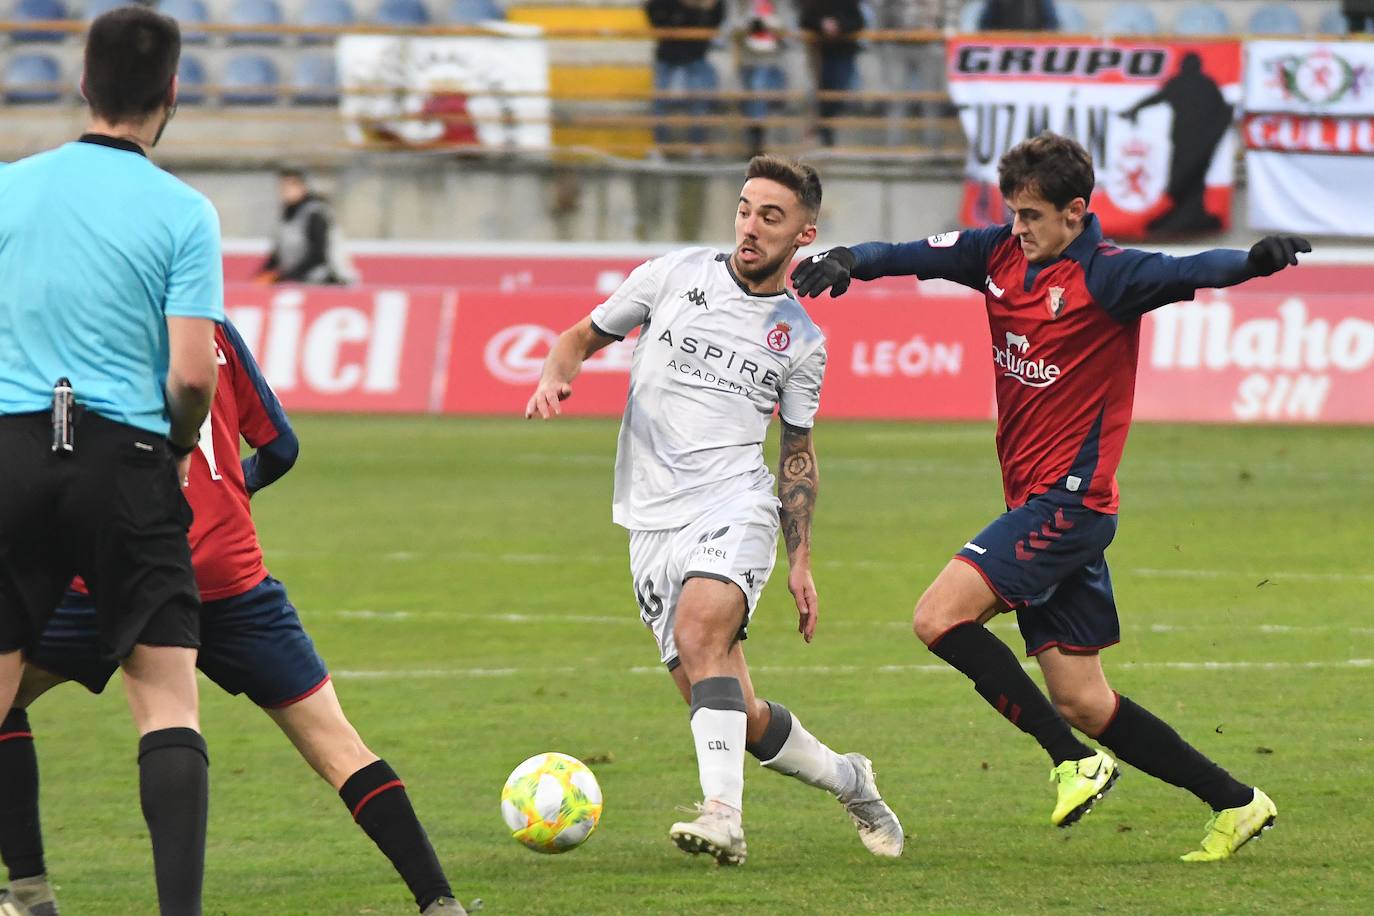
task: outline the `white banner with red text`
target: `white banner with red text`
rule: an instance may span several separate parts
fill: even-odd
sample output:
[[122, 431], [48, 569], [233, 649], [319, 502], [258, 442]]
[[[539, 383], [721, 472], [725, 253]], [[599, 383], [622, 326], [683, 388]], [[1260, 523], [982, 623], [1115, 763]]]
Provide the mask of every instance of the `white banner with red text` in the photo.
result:
[[1374, 43], [1353, 41], [1303, 41], [1255, 40], [1245, 44], [1245, 80], [1246, 116], [1243, 124], [1248, 190], [1249, 220], [1252, 228], [1327, 235], [1374, 236]]
[[961, 226], [1000, 224], [1008, 220], [998, 183], [998, 161], [1009, 148], [1048, 129], [1078, 140], [1092, 154], [1097, 185], [1090, 203], [1107, 235], [1119, 239], [1174, 236], [1221, 230], [1229, 226], [1236, 141], [1230, 128], [1240, 96], [1240, 43], [1234, 40], [1114, 39], [1098, 43], [1054, 37], [992, 38], [982, 35], [953, 38], [947, 44], [948, 89], [959, 111], [968, 142]]
[[[230, 284], [227, 311], [259, 359], [266, 377], [289, 410], [520, 415], [537, 379], [541, 366], [559, 332], [584, 317], [601, 297], [591, 286], [539, 292], [387, 286], [340, 289]], [[1374, 267], [1315, 265], [1256, 282], [1244, 291], [1200, 292], [1197, 302], [1174, 304], [1145, 317], [1134, 414], [1138, 419], [1174, 421], [1374, 423]], [[951, 284], [906, 282], [856, 285], [841, 299], [824, 298], [806, 306], [827, 335], [830, 356], [821, 405], [822, 418], [987, 419], [994, 417], [992, 347], [981, 296]], [[565, 408], [570, 415], [615, 416], [623, 410], [634, 337], [602, 350], [587, 363]]]

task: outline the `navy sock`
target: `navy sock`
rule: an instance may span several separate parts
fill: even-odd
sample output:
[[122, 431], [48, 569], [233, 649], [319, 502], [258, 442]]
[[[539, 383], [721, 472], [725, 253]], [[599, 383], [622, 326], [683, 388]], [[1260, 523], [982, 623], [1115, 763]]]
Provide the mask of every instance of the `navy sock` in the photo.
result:
[[976, 691], [1014, 725], [1036, 739], [1051, 757], [1055, 764], [1091, 756], [1093, 752], [1075, 738], [1067, 723], [1024, 670], [1015, 656], [1006, 645], [983, 626], [974, 621], [952, 627], [930, 646], [931, 651], [972, 680]]
[[392, 768], [382, 759], [357, 770], [346, 781], [338, 793], [357, 823], [387, 857], [408, 886], [421, 910], [440, 897], [453, 897], [452, 891], [432, 846], [412, 807], [402, 782]]
[[25, 709], [11, 709], [0, 725], [0, 853], [11, 881], [43, 874], [45, 869], [39, 810], [39, 774], [35, 747]]
[[1254, 790], [1235, 779], [1226, 771], [1182, 739], [1172, 727], [1126, 697], [1118, 695], [1119, 702], [1116, 714], [1097, 739], [1125, 762], [1154, 777], [1192, 793], [1217, 811], [1249, 804]]

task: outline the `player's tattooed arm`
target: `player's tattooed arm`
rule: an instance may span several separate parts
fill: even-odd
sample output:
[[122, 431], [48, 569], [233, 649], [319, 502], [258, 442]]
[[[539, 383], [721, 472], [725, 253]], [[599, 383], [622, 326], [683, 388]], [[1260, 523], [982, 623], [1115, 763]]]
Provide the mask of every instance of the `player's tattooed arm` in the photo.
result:
[[795, 563], [799, 554], [809, 560], [812, 524], [818, 491], [819, 476], [811, 429], [792, 426], [782, 422], [778, 491], [780, 502], [780, 520], [789, 561]]

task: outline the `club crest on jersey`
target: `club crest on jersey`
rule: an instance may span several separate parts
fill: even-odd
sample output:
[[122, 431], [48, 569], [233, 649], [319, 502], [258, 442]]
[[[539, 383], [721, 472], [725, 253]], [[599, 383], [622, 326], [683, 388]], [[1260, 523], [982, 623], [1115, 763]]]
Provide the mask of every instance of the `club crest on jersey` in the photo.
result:
[[791, 326], [785, 322], [779, 322], [767, 335], [766, 342], [770, 349], [779, 352], [787, 350], [791, 341], [790, 334]]
[[1065, 288], [1061, 287], [1050, 287], [1047, 297], [1046, 304], [1052, 319], [1059, 316], [1065, 304]]

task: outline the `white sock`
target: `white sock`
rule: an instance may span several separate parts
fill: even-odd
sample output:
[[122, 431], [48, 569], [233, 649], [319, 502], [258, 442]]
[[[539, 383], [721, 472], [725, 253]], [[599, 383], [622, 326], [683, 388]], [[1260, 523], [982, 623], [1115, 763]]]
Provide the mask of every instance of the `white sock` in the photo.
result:
[[742, 812], [743, 777], [747, 716], [744, 710], [743, 694], [738, 679], [718, 677], [705, 679], [692, 685], [692, 713], [690, 722], [696, 748], [702, 794], [706, 802], [715, 801]]
[[762, 765], [785, 775], [791, 776], [809, 785], [823, 789], [838, 797], [842, 797], [854, 788], [856, 774], [850, 761], [832, 750], [807, 731], [796, 717], [779, 704], [770, 703], [775, 722], [770, 724], [768, 732], [774, 732], [775, 723], [781, 727], [790, 722], [790, 730], [775, 756], [762, 761]]

